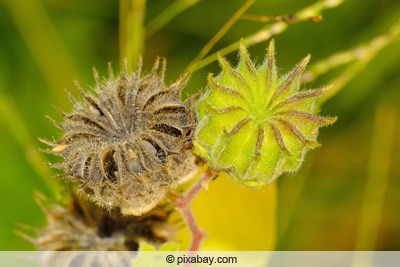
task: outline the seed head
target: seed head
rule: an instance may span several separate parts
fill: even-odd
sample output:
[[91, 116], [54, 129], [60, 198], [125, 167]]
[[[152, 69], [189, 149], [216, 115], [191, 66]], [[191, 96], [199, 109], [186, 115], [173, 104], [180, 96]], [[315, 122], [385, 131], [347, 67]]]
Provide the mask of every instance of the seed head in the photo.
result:
[[[174, 231], [174, 227], [168, 221], [171, 209], [166, 206], [159, 206], [147, 213], [140, 216], [123, 216], [118, 208], [110, 210], [106, 210], [76, 195], [72, 197], [68, 207], [53, 202], [38, 192], [35, 197], [47, 220], [47, 227], [38, 230], [28, 226], [22, 226], [24, 231], [18, 231], [17, 233], [30, 241], [41, 251], [46, 255], [39, 259], [44, 266], [130, 266], [133, 254], [123, 253], [108, 254], [101, 254], [105, 251], [137, 251], [140, 243], [144, 242], [159, 246], [170, 240]], [[62, 251], [72, 251], [75, 253], [57, 253]], [[96, 254], [87, 252], [96, 250]], [[78, 264], [84, 262], [87, 264]]]
[[275, 63], [275, 44], [271, 40], [266, 58], [261, 66], [257, 67], [251, 60], [245, 45], [241, 43], [239, 52], [240, 60], [236, 68], [232, 68], [225, 58], [219, 57], [219, 62], [222, 70], [218, 77], [208, 76], [208, 85], [205, 93], [200, 100], [196, 109], [198, 121], [195, 136], [195, 144], [200, 155], [209, 161], [214, 168], [228, 172], [233, 179], [246, 185], [257, 187], [271, 182], [283, 173], [294, 172], [301, 166], [305, 155], [309, 150], [319, 146], [317, 139], [319, 127], [334, 123], [336, 118], [329, 117], [321, 117], [315, 114], [315, 100], [326, 91], [329, 87], [312, 90], [302, 90], [300, 82], [302, 74], [311, 56], [306, 57], [288, 74], [279, 76]]
[[98, 205], [108, 208], [120, 207], [124, 214], [139, 215], [150, 210], [163, 198], [168, 190], [175, 187], [194, 165], [193, 158], [188, 149], [191, 148], [194, 125], [194, 117], [187, 101], [180, 102], [181, 91], [188, 81], [188, 77], [184, 76], [169, 86], [164, 84], [166, 61], [158, 58], [150, 74], [141, 77], [141, 63], [137, 72], [126, 74], [126, 63], [122, 74], [115, 78], [110, 66], [108, 79], [101, 82], [96, 71], [94, 71], [96, 83], [91, 93], [85, 91], [77, 84], [83, 96], [82, 103], [70, 97], [74, 110], [68, 114], [61, 112], [64, 120], [61, 124], [52, 121], [65, 132], [61, 139], [56, 142], [42, 141], [53, 147], [48, 152], [62, 157], [65, 161], [50, 166], [63, 170], [69, 181], [81, 183], [80, 190]]

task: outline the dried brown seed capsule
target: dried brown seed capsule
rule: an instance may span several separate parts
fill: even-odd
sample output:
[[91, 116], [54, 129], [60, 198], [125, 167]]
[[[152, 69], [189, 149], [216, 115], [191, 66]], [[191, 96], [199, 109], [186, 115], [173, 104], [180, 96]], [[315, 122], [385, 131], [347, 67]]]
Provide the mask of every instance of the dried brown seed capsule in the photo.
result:
[[[176, 169], [190, 170], [193, 166], [193, 157], [187, 149], [191, 147], [194, 118], [188, 101], [180, 102], [181, 91], [188, 81], [188, 77], [184, 76], [170, 86], [164, 84], [166, 61], [162, 59], [157, 59], [150, 74], [141, 78], [141, 63], [137, 72], [127, 75], [126, 64], [121, 75], [115, 78], [110, 66], [108, 79], [101, 82], [96, 71], [94, 71], [96, 84], [92, 93], [86, 92], [77, 84], [83, 96], [82, 104], [70, 96], [74, 108], [70, 114], [61, 113], [65, 121], [61, 124], [52, 121], [65, 132], [62, 138], [56, 142], [42, 141], [53, 147], [49, 152], [63, 157], [65, 161], [50, 166], [63, 170], [70, 181], [81, 183], [81, 189], [97, 204], [107, 208], [120, 207], [122, 212], [133, 215], [139, 215], [153, 208], [165, 195], [168, 190], [176, 186], [182, 177], [188, 174]], [[175, 167], [182, 164], [182, 168]]]
[[[39, 259], [45, 266], [130, 266], [133, 254], [123, 253], [108, 254], [97, 253], [93, 254], [87, 251], [138, 251], [139, 243], [144, 241], [158, 246], [170, 240], [174, 231], [173, 227], [168, 221], [171, 209], [166, 206], [159, 206], [147, 213], [140, 216], [123, 216], [119, 209], [105, 210], [86, 200], [73, 195], [68, 207], [54, 203], [41, 194], [36, 194], [36, 200], [46, 216], [47, 226], [43, 229], [33, 229], [26, 226], [36, 234], [32, 237], [26, 233], [18, 233], [36, 245], [38, 250], [47, 252], [47, 254]], [[58, 253], [58, 251], [81, 251], [85, 253]], [[82, 264], [83, 261], [88, 265]]]

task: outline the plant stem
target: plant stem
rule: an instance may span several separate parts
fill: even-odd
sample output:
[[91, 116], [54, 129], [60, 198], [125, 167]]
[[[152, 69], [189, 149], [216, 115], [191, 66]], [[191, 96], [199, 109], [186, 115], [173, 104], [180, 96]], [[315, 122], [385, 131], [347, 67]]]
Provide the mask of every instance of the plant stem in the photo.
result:
[[65, 86], [65, 82], [74, 77], [74, 79], [80, 79], [76, 66], [68, 50], [65, 46], [44, 5], [43, 1], [35, 0], [30, 0], [22, 4], [18, 1], [0, 1], [8, 11], [15, 25], [22, 37], [36, 63], [45, 81], [52, 93], [52, 96], [60, 103], [64, 103], [64, 95], [60, 93], [60, 89]]
[[[289, 24], [298, 22], [298, 18], [294, 17], [296, 16], [286, 15], [268, 16], [262, 15], [246, 14], [241, 15], [241, 19], [256, 21], [263, 22], [263, 23], [284, 21]], [[319, 22], [323, 19], [321, 15], [316, 15], [318, 16], [309, 17], [309, 20], [313, 22]]]
[[248, 8], [257, 0], [247, 0], [243, 5], [243, 6], [236, 11], [233, 15], [225, 24], [210, 40], [193, 60], [189, 65], [185, 71], [186, 72], [191, 72], [191, 67], [193, 66], [204, 57], [225, 34], [242, 15], [244, 12], [248, 10]]
[[[292, 24], [305, 21], [309, 21], [316, 17], [320, 17], [319, 16], [323, 10], [335, 7], [341, 4], [345, 0], [321, 0], [305, 8], [300, 10], [293, 15], [293, 19], [289, 22]], [[279, 34], [286, 30], [289, 26], [288, 22], [281, 21], [271, 24], [267, 25], [263, 27], [259, 30], [243, 38], [243, 42], [248, 46], [251, 46], [264, 41], [270, 38], [275, 35]], [[200, 61], [189, 66], [192, 73], [202, 68], [215, 61], [219, 55], [223, 56], [228, 54], [238, 49], [239, 47], [240, 41], [237, 41], [221, 49], [216, 53], [214, 53]]]
[[[389, 178], [391, 162], [395, 139], [396, 122], [398, 110], [395, 106], [388, 104], [381, 103], [376, 110], [374, 126], [371, 143], [370, 157], [368, 167], [368, 176], [365, 185], [359, 225], [355, 246], [355, 251], [372, 251], [376, 250], [376, 243], [382, 218], [386, 193], [389, 185]], [[373, 266], [373, 260], [371, 254], [356, 254], [353, 260], [353, 267], [369, 266]]]
[[318, 77], [338, 67], [348, 65], [346, 70], [342, 72], [342, 74], [329, 83], [335, 86], [325, 94], [318, 100], [318, 104], [321, 104], [335, 95], [354, 77], [367, 66], [370, 61], [384, 48], [396, 40], [398, 40], [400, 35], [400, 20], [393, 24], [387, 33], [374, 37], [368, 42], [357, 46], [348, 50], [339, 52], [315, 63], [304, 73], [302, 78], [303, 82], [312, 82]]
[[146, 6], [146, 0], [120, 0], [120, 14], [119, 12], [120, 20], [119, 31], [120, 53], [120, 59], [128, 58], [128, 63], [127, 67], [128, 71], [132, 70], [134, 65], [136, 66], [140, 56], [143, 52], [144, 46], [144, 36], [145, 34], [143, 25], [145, 16]]
[[368, 167], [368, 176], [364, 191], [364, 197], [355, 249], [356, 250], [372, 251], [376, 249], [376, 241], [379, 230], [380, 223], [384, 206], [385, 195], [388, 188], [391, 160], [393, 158], [391, 155], [394, 151], [393, 147], [395, 140], [395, 135], [397, 115], [397, 108], [389, 104], [382, 104], [378, 106], [375, 116], [375, 120], [371, 143], [370, 157]]
[[204, 239], [206, 234], [198, 225], [192, 209], [192, 202], [195, 197], [203, 188], [207, 188], [208, 182], [213, 178], [215, 174], [207, 167], [206, 171], [202, 175], [189, 190], [185, 195], [178, 197], [175, 201], [175, 205], [181, 212], [188, 226], [192, 236], [192, 240], [188, 250], [190, 252], [195, 252], [199, 250], [200, 246]]
[[48, 167], [44, 163], [48, 161], [43, 156], [39, 151], [36, 145], [32, 139], [30, 135], [30, 131], [26, 128], [26, 124], [21, 117], [12, 101], [4, 96], [1, 92], [0, 94], [0, 122], [3, 122], [10, 131], [12, 136], [23, 152], [27, 161], [33, 168], [42, 180], [49, 190], [51, 192], [59, 199], [60, 198], [61, 186], [55, 179], [51, 179], [52, 173]]
[[163, 11], [163, 12], [147, 25], [146, 30], [146, 37], [148, 38], [155, 34], [158, 31], [170, 21], [180, 13], [184, 11], [186, 9], [198, 3], [201, 0], [178, 0], [173, 3], [173, 4]]

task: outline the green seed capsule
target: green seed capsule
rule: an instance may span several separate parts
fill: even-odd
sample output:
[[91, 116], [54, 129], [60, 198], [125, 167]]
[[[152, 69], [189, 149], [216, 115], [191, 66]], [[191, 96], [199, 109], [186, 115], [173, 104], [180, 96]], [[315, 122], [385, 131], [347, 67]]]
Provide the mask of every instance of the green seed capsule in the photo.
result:
[[329, 89], [328, 87], [312, 90], [300, 90], [301, 75], [309, 61], [310, 55], [303, 59], [292, 71], [285, 75], [279, 77], [275, 63], [275, 44], [271, 40], [265, 62], [257, 68], [251, 60], [244, 44], [240, 44], [240, 60], [236, 68], [232, 68], [225, 58], [219, 57], [219, 62], [222, 70], [218, 77], [208, 76], [208, 85], [206, 91], [199, 101], [196, 111], [198, 119], [198, 124], [195, 136], [195, 145], [199, 154], [208, 161], [213, 168], [226, 171], [233, 179], [243, 184], [254, 187], [266, 185], [284, 173], [297, 171], [301, 165], [307, 151], [318, 146], [317, 137], [319, 128], [334, 123], [337, 118], [316, 116], [314, 108], [316, 99]]

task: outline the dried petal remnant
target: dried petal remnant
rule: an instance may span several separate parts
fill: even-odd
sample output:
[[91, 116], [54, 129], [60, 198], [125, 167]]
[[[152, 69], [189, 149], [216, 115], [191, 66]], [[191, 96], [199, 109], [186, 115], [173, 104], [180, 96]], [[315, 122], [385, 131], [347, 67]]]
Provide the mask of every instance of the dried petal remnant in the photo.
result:
[[191, 112], [188, 101], [184, 102], [180, 101], [181, 91], [189, 79], [185, 76], [169, 86], [164, 84], [164, 77], [166, 65], [166, 61], [158, 58], [151, 72], [141, 78], [141, 64], [138, 71], [128, 75], [125, 68], [120, 76], [115, 77], [110, 67], [108, 79], [101, 82], [95, 70], [95, 77], [96, 83], [93, 92], [86, 92], [77, 84], [83, 96], [83, 102], [77, 101], [70, 96], [71, 101], [74, 105], [73, 111], [68, 114], [61, 113], [65, 120], [60, 126], [65, 133], [57, 143], [43, 141], [53, 147], [48, 152], [64, 157], [64, 161], [52, 166], [63, 170], [70, 181], [77, 181], [81, 183], [81, 191], [85, 192], [98, 205], [109, 208], [118, 207], [132, 215], [139, 215], [153, 208], [165, 195], [170, 188], [176, 186], [179, 181], [186, 173], [170, 170], [171, 165], [192, 165], [192, 156], [188, 151], [192, 142], [191, 137], [194, 130], [194, 116]]
[[239, 52], [240, 56], [240, 61], [236, 68], [232, 68], [225, 58], [218, 58], [222, 71], [216, 78], [209, 75], [207, 91], [200, 100], [197, 107], [198, 126], [195, 135], [195, 143], [198, 153], [210, 162], [214, 168], [226, 171], [237, 181], [246, 185], [257, 187], [271, 182], [283, 173], [296, 171], [301, 165], [307, 151], [317, 146], [317, 137], [319, 128], [333, 123], [337, 118], [321, 117], [315, 114], [315, 100], [329, 88], [310, 90], [301, 90], [300, 81], [301, 76], [310, 59], [309, 55], [303, 59], [292, 71], [285, 75], [279, 77], [275, 63], [275, 43], [271, 41], [263, 64], [258, 67], [252, 62], [245, 46], [241, 43]]

